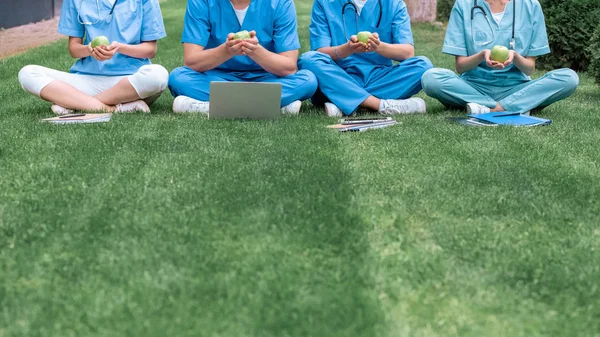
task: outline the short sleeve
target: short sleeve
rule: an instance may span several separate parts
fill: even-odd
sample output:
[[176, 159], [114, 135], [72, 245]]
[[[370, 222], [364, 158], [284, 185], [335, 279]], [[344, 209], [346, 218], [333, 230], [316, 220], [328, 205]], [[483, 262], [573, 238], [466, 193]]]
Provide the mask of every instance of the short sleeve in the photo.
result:
[[60, 18], [58, 28], [59, 33], [67, 36], [79, 38], [83, 38], [85, 32], [84, 25], [79, 22], [80, 20], [78, 15], [78, 11], [75, 4], [75, 0], [65, 0], [62, 5]]
[[161, 11], [158, 0], [143, 0], [143, 10], [141, 38], [141, 41], [154, 41], [165, 37], [166, 35], [164, 24]]
[[466, 44], [465, 35], [464, 14], [460, 2], [456, 1], [452, 10], [449, 21], [442, 51], [444, 53], [457, 56], [468, 56], [468, 52]]
[[543, 55], [550, 53], [550, 49], [547, 34], [544, 16], [539, 2], [536, 1], [534, 6], [533, 15], [533, 20], [532, 41], [527, 53], [526, 57], [535, 57]]
[[321, 48], [327, 47], [331, 47], [332, 39], [324, 8], [320, 1], [316, 0], [313, 5], [311, 16], [311, 22], [309, 26], [310, 40], [311, 50], [315, 51]]
[[184, 25], [182, 37], [182, 43], [190, 43], [206, 47], [209, 40], [211, 31], [210, 27], [209, 6], [206, 0], [189, 0], [188, 3], [184, 20]]
[[394, 14], [391, 26], [392, 28], [392, 40], [394, 44], [414, 44], [413, 37], [411, 29], [410, 17], [406, 6], [404, 1], [399, 1], [396, 9]]
[[280, 53], [300, 49], [300, 43], [297, 31], [296, 11], [292, 0], [288, 0], [284, 1], [279, 1], [278, 4], [274, 25], [274, 33], [273, 38], [275, 46], [275, 52]]

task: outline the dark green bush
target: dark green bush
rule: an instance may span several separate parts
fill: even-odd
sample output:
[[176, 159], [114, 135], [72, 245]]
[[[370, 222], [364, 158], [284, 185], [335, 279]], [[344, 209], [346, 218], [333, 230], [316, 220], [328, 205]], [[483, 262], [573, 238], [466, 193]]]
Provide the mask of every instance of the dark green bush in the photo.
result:
[[451, 12], [452, 8], [455, 2], [455, 0], [438, 0], [437, 3], [437, 20], [444, 22], [448, 22]]
[[596, 82], [600, 84], [600, 25], [595, 31], [593, 39], [592, 38], [592, 43], [588, 51], [591, 55], [591, 59], [590, 72], [596, 80]]
[[591, 59], [591, 54], [589, 50], [590, 41], [600, 21], [600, 11], [599, 0], [540, 0], [545, 16], [550, 46], [552, 53], [540, 58], [538, 63], [540, 67], [550, 69], [567, 67], [579, 71], [585, 71], [589, 67]]

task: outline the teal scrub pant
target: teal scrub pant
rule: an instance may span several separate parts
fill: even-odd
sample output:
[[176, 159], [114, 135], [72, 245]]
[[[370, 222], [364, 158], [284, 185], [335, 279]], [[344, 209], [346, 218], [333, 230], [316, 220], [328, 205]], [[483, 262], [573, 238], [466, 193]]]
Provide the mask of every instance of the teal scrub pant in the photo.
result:
[[171, 94], [175, 97], [182, 95], [201, 101], [209, 101], [210, 93], [210, 82], [249, 82], [282, 83], [282, 90], [281, 107], [284, 107], [297, 100], [303, 101], [312, 97], [317, 89], [318, 82], [314, 74], [306, 70], [284, 77], [278, 77], [265, 71], [229, 71], [217, 69], [204, 72], [198, 72], [187, 67], [180, 67], [173, 70], [170, 75], [168, 85]]
[[467, 103], [475, 103], [495, 109], [497, 102], [507, 111], [524, 113], [533, 110], [540, 110], [551, 104], [571, 96], [575, 91], [579, 83], [579, 76], [572, 69], [561, 69], [549, 72], [539, 79], [527, 81], [513, 85], [508, 85], [501, 83], [494, 85], [491, 80], [460, 77], [450, 70], [436, 68], [428, 71], [423, 75], [422, 84], [424, 92], [431, 97], [438, 100], [447, 107], [464, 109]]
[[319, 89], [311, 101], [316, 106], [320, 106], [329, 101], [333, 103], [346, 115], [350, 115], [371, 95], [381, 99], [407, 99], [421, 91], [421, 78], [424, 72], [433, 67], [431, 61], [425, 57], [413, 57], [393, 66], [359, 64], [343, 69], [329, 55], [319, 52], [311, 51], [302, 55], [299, 61], [299, 67], [315, 74], [319, 83]]

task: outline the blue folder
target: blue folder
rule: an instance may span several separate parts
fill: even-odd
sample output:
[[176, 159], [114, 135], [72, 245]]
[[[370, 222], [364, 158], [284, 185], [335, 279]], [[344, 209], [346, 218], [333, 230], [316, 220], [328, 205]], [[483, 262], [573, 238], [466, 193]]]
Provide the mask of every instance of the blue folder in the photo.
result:
[[491, 123], [499, 125], [518, 126], [543, 126], [551, 124], [553, 122], [550, 120], [521, 114], [512, 112], [494, 112], [483, 114], [471, 114], [467, 116]]

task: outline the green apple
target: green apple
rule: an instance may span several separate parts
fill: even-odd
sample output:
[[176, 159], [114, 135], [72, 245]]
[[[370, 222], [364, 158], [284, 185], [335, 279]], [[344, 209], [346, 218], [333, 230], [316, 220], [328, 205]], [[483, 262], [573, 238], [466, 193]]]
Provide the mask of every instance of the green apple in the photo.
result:
[[233, 38], [235, 40], [241, 40], [248, 39], [250, 38], [250, 34], [247, 30], [243, 30], [245, 31], [236, 32]]
[[491, 59], [498, 62], [503, 63], [507, 61], [509, 57], [509, 50], [507, 47], [499, 45], [495, 45], [491, 51]]
[[372, 35], [372, 33], [367, 31], [362, 31], [357, 34], [357, 38], [359, 42], [361, 42], [365, 44], [368, 44], [369, 39]]
[[110, 42], [107, 37], [103, 36], [98, 36], [91, 41], [91, 47], [94, 48], [95, 48], [101, 45], [109, 46], [110, 44]]

